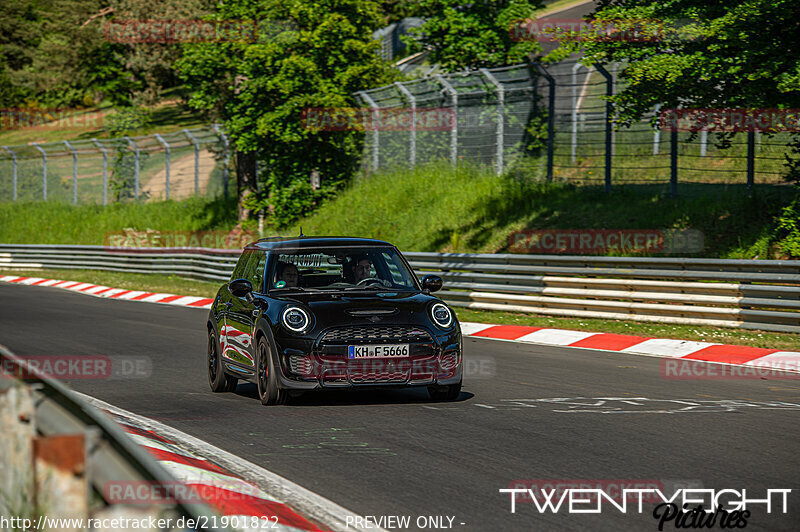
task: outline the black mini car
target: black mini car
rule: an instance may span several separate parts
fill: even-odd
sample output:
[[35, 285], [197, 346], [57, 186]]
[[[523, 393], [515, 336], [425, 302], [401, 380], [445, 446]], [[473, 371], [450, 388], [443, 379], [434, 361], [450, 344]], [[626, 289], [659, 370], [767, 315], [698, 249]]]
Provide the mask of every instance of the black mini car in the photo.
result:
[[462, 343], [460, 326], [452, 310], [432, 293], [442, 288], [442, 278], [427, 274], [421, 283], [395, 246], [380, 240], [338, 237], [299, 237], [260, 240], [245, 247], [229, 281], [219, 289], [208, 316], [208, 379], [213, 392], [233, 391], [239, 379], [256, 382], [262, 404], [280, 404], [304, 391], [317, 389], [426, 386], [433, 400], [453, 400], [459, 395], [462, 384]]

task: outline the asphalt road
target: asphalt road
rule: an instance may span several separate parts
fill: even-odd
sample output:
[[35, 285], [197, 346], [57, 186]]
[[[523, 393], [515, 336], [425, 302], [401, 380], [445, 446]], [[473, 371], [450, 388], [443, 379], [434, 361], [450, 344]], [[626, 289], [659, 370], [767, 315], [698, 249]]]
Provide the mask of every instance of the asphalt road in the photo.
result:
[[[633, 505], [625, 514], [606, 505], [602, 514], [539, 513], [532, 504], [520, 502], [512, 515], [509, 496], [497, 491], [524, 479], [605, 481], [660, 482], [670, 495], [677, 482], [712, 489], [747, 489], [749, 498], [763, 498], [766, 489], [791, 488], [788, 515], [754, 508], [746, 527], [753, 530], [797, 530], [800, 519], [800, 380], [678, 381], [661, 379], [659, 358], [517, 344], [490, 340], [465, 339], [465, 360], [469, 374], [458, 402], [433, 404], [422, 391], [337, 392], [303, 397], [290, 406], [261, 407], [253, 385], [240, 385], [235, 394], [211, 394], [205, 368], [205, 310], [93, 298], [56, 289], [0, 284], [0, 342], [21, 355], [110, 356], [116, 368], [125, 360], [145, 358], [153, 363], [151, 377], [70, 381], [73, 388], [133, 412], [154, 418], [245, 458], [322, 495], [361, 515], [430, 516], [451, 516], [456, 530], [658, 530], [649, 503], [639, 515]], [[675, 530], [674, 522], [666, 524], [664, 530]]]

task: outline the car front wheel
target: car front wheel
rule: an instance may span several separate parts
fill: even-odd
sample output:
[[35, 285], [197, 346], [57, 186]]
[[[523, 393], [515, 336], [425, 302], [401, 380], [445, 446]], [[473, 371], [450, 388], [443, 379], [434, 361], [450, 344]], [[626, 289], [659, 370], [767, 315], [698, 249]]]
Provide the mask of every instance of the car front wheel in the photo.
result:
[[452, 401], [458, 398], [462, 387], [462, 383], [460, 380], [458, 383], [444, 386], [429, 386], [428, 391], [431, 399], [437, 401]]
[[219, 344], [213, 331], [209, 329], [208, 336], [208, 378], [211, 389], [214, 393], [225, 392], [230, 392], [236, 389], [238, 379], [225, 374], [223, 370]]
[[288, 397], [288, 392], [280, 388], [270, 352], [266, 339], [262, 337], [258, 341], [257, 360], [257, 380], [258, 394], [262, 404], [267, 405], [286, 404]]

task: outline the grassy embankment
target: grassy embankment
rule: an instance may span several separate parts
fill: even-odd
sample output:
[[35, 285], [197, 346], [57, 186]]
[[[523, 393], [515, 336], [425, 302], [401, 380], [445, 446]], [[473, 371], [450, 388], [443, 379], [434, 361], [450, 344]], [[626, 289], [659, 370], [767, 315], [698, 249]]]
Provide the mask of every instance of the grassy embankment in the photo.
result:
[[[359, 181], [301, 223], [305, 234], [358, 235], [388, 239], [408, 251], [500, 252], [506, 250], [509, 232], [527, 227], [546, 228], [693, 228], [705, 231], [707, 248], [703, 256], [733, 258], [767, 257], [773, 231], [772, 218], [790, 198], [786, 186], [759, 186], [751, 198], [742, 187], [715, 185], [684, 185], [678, 198], [669, 198], [653, 187], [625, 187], [608, 196], [597, 188], [523, 183], [472, 168], [451, 171], [439, 166], [424, 169], [377, 174]], [[103, 244], [104, 234], [129, 228], [165, 231], [229, 231], [235, 224], [233, 201], [195, 199], [187, 201], [76, 207], [57, 203], [0, 203], [0, 243], [44, 243]], [[799, 335], [750, 332], [725, 329], [618, 321], [560, 318], [513, 313], [457, 310], [461, 320], [580, 329], [657, 337], [667, 337], [800, 350]], [[50, 272], [10, 272], [189, 295], [212, 296], [218, 284], [181, 279], [171, 276], [151, 276], [111, 272], [58, 270]], [[297, 235], [298, 226], [280, 232]]]

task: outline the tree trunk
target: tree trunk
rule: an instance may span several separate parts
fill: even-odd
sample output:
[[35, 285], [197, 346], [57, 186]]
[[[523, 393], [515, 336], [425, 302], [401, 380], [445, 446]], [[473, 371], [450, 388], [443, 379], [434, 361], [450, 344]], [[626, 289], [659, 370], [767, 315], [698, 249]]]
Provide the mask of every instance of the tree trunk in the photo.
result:
[[252, 218], [252, 210], [245, 208], [244, 203], [246, 198], [257, 193], [256, 170], [256, 155], [255, 151], [247, 152], [236, 151], [237, 178], [238, 206], [238, 220], [241, 222]]

